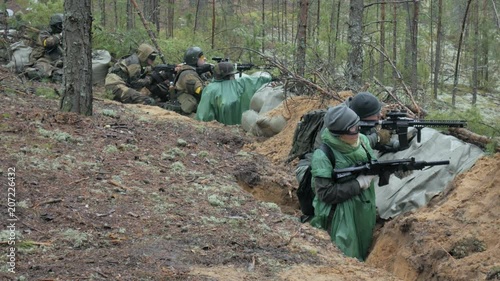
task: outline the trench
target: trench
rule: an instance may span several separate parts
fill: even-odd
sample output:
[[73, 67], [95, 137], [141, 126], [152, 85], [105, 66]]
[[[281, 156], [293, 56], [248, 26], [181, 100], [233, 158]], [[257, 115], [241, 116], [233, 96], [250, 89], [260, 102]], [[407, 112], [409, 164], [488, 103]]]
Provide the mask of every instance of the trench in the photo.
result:
[[[403, 260], [395, 258], [391, 260], [391, 264], [383, 264], [371, 261], [380, 260], [384, 254], [383, 260], [387, 261], [391, 251], [398, 252], [396, 245], [400, 242], [398, 238], [392, 237], [392, 234], [384, 235], [383, 233], [385, 221], [381, 220], [377, 220], [374, 232], [374, 237], [373, 244], [366, 262], [367, 265], [390, 272], [403, 280], [418, 280], [418, 272], [414, 266]], [[258, 183], [251, 186], [244, 181], [240, 180], [238, 182], [240, 187], [250, 194], [257, 200], [265, 202], [274, 203], [280, 207], [283, 213], [294, 216], [298, 218], [301, 214], [300, 207], [296, 195], [291, 191], [275, 182], [268, 180], [263, 180]], [[381, 251], [373, 252], [372, 249], [386, 249]]]

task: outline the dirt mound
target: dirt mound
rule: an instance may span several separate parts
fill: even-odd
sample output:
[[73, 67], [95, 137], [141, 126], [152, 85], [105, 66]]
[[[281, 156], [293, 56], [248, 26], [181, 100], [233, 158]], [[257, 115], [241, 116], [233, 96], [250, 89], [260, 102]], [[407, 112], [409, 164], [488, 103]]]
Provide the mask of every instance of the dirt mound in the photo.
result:
[[[311, 110], [322, 109], [339, 104], [339, 101], [333, 100], [328, 100], [318, 97], [301, 96], [289, 98], [281, 105], [272, 110], [269, 114], [272, 116], [277, 115], [283, 115], [287, 121], [287, 124], [281, 132], [271, 138], [263, 141], [250, 144], [245, 147], [266, 156], [276, 163], [283, 162], [285, 161], [292, 146], [293, 136], [298, 123], [303, 115]], [[343, 100], [353, 95], [351, 91], [345, 91], [343, 92], [339, 92], [339, 95]]]
[[374, 247], [367, 261], [368, 264], [383, 268], [405, 280], [500, 280], [500, 153], [493, 156], [484, 157], [477, 161], [471, 170], [458, 176], [441, 196], [433, 200], [429, 206], [412, 213], [400, 216], [385, 225], [378, 236]]

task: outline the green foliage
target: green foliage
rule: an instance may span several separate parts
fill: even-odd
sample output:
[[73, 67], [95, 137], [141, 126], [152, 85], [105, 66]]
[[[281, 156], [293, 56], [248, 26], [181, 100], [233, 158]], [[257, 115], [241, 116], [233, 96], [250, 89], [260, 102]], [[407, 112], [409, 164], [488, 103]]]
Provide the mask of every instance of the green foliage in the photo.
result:
[[51, 0], [49, 1], [43, 1], [46, 3], [39, 1], [36, 3], [32, 3], [30, 0], [29, 7], [32, 12], [26, 13], [21, 16], [22, 20], [32, 27], [40, 29], [49, 29], [49, 21], [51, 16], [56, 13], [63, 13], [64, 9], [63, 5], [65, 1], [61, 0]]
[[451, 110], [435, 111], [430, 111], [426, 119], [449, 120], [467, 120], [467, 129], [473, 132], [478, 134], [492, 137], [497, 136], [500, 131], [500, 124], [489, 124], [485, 121], [481, 114], [480, 110], [476, 107], [472, 107], [464, 111]]
[[70, 243], [71, 243], [72, 247], [77, 248], [79, 248], [83, 246], [88, 243], [91, 239], [90, 235], [87, 234], [78, 230], [72, 229], [68, 229], [61, 233], [62, 238], [66, 241]]
[[54, 89], [46, 87], [37, 87], [35, 93], [36, 95], [44, 97], [50, 99], [57, 99], [61, 98], [59, 96]]

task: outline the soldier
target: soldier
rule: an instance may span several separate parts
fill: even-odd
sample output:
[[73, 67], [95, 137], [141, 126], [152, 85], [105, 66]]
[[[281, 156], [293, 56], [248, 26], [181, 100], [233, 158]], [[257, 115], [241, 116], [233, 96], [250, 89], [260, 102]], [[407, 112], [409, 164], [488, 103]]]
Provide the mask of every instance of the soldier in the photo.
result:
[[[382, 106], [377, 97], [369, 92], [360, 92], [347, 100], [346, 101], [346, 105], [355, 112], [356, 112], [362, 121], [377, 121], [381, 120], [381, 106]], [[388, 152], [396, 152], [402, 150], [397, 139], [392, 139], [392, 134], [390, 131], [376, 127], [361, 128], [361, 133], [367, 136], [370, 142], [371, 147], [383, 153]], [[414, 135], [412, 131], [408, 137], [413, 137]]]
[[184, 63], [177, 70], [177, 74], [174, 81], [175, 93], [174, 99], [165, 104], [165, 109], [175, 111], [179, 113], [188, 115], [196, 112], [197, 107], [201, 97], [202, 91], [204, 87], [204, 82], [197, 72], [196, 68], [201, 67], [206, 64], [206, 60], [202, 50], [200, 47], [191, 47], [186, 50], [184, 58]]
[[123, 103], [154, 104], [155, 100], [148, 96], [144, 95], [139, 92], [144, 87], [148, 88], [153, 84], [152, 71], [152, 66], [158, 53], [153, 47], [147, 44], [143, 43], [137, 49], [135, 53], [120, 58], [109, 70], [105, 80], [105, 89], [113, 93], [114, 99]]
[[40, 32], [38, 37], [37, 46], [32, 52], [30, 56], [30, 62], [28, 66], [25, 70], [26, 75], [31, 79], [38, 79], [48, 78], [55, 82], [62, 82], [63, 52], [62, 37], [64, 14], [58, 13], [52, 15], [49, 23], [50, 31], [45, 30]]
[[312, 185], [315, 195], [313, 202], [314, 210], [314, 217], [310, 222], [313, 226], [327, 230], [333, 243], [346, 255], [361, 260], [365, 260], [372, 242], [372, 237], [376, 219], [375, 191], [373, 181], [374, 175], [361, 175], [340, 181], [332, 178], [332, 170], [354, 166], [360, 162], [367, 162], [371, 159], [376, 161], [376, 156], [370, 146], [368, 138], [364, 135], [359, 133], [359, 117], [355, 112], [343, 104], [328, 109], [324, 117], [326, 129], [321, 132], [321, 140], [330, 148], [334, 161], [321, 149], [316, 149], [311, 160]]
[[216, 120], [227, 125], [241, 124], [242, 113], [250, 108], [250, 100], [258, 89], [263, 85], [271, 81], [272, 77], [269, 74], [256, 77], [252, 76], [246, 76], [235, 79], [236, 71], [233, 64], [229, 62], [219, 62], [214, 69], [214, 81], [204, 88], [202, 97], [197, 109], [196, 119], [203, 121], [207, 121]]

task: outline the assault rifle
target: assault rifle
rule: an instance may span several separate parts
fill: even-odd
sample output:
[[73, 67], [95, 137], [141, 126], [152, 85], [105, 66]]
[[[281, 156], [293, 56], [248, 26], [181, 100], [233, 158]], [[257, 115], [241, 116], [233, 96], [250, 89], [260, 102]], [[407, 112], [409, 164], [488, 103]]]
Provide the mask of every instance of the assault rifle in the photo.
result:
[[432, 161], [428, 162], [424, 161], [417, 161], [413, 158], [380, 161], [374, 160], [362, 164], [358, 166], [340, 169], [334, 169], [332, 173], [332, 178], [337, 181], [347, 178], [351, 176], [356, 176], [361, 174], [366, 175], [379, 175], [379, 186], [383, 186], [388, 184], [390, 175], [398, 171], [404, 172], [414, 170], [422, 170], [424, 167], [440, 165], [449, 165], [449, 160], [439, 161]]
[[175, 70], [176, 66], [175, 64], [159, 64], [155, 66], [154, 66], [151, 72], [151, 77], [153, 78], [153, 82], [154, 84], [159, 83], [161, 83], [167, 80], [170, 82], [173, 82], [176, 74]]
[[[240, 77], [242, 76], [242, 72], [245, 71], [252, 69], [255, 65], [251, 63], [234, 63], [234, 70], [235, 68], [238, 72]], [[224, 62], [228, 62], [231, 60], [228, 58], [214, 57], [211, 59], [217, 62], [217, 63]]]
[[391, 111], [386, 114], [387, 119], [383, 120], [375, 121], [360, 121], [360, 127], [372, 127], [380, 125], [382, 129], [390, 130], [396, 133], [398, 137], [401, 149], [409, 147], [408, 139], [407, 137], [408, 131], [408, 127], [414, 127], [417, 131], [417, 142], [421, 142], [421, 130], [425, 127], [463, 127], [467, 126], [467, 121], [461, 120], [420, 120], [408, 118], [405, 111]]

